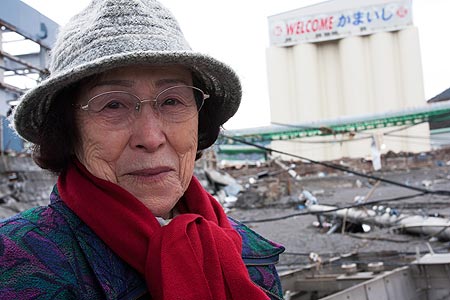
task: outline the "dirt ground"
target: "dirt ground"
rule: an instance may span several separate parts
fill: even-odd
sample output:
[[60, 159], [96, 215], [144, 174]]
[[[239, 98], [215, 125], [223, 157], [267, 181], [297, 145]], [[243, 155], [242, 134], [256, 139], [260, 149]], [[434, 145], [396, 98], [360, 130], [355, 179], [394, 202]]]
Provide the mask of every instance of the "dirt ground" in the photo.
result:
[[[232, 208], [228, 213], [233, 218], [246, 222], [254, 230], [269, 239], [284, 245], [287, 251], [281, 256], [277, 269], [286, 269], [308, 263], [308, 257], [311, 252], [317, 253], [324, 259], [355, 251], [364, 252], [372, 252], [395, 251], [401, 253], [429, 253], [430, 247], [436, 252], [448, 252], [450, 241], [440, 241], [433, 237], [408, 234], [388, 228], [381, 228], [373, 225], [368, 233], [355, 233], [338, 231], [327, 235], [327, 230], [313, 225], [318, 220], [317, 216], [308, 214], [290, 217], [275, 221], [255, 222], [251, 221], [284, 216], [306, 212], [300, 204], [274, 204], [269, 206], [249, 209]], [[368, 200], [380, 200], [391, 199], [396, 197], [417, 194], [416, 191], [382, 182], [375, 187], [375, 180], [364, 178], [345, 172], [340, 172], [331, 171], [325, 175], [322, 168], [318, 173], [303, 176], [293, 184], [297, 189], [291, 188], [291, 193], [297, 193], [301, 190], [307, 190], [314, 194], [320, 204], [343, 206], [354, 204], [355, 197], [368, 195], [371, 190], [372, 194]], [[401, 167], [388, 163], [383, 171], [369, 173], [375, 176], [412, 186], [432, 190], [443, 190], [450, 191], [450, 161], [447, 153], [437, 155], [432, 153], [423, 155], [418, 161], [417, 156], [411, 159], [417, 162]], [[400, 213], [412, 215], [435, 216], [450, 218], [450, 196], [427, 194], [426, 195], [409, 199], [377, 204], [395, 209]], [[252, 171], [246, 170], [247, 177]], [[402, 160], [396, 157], [397, 162]], [[359, 169], [364, 171], [360, 164]], [[296, 194], [290, 197], [295, 198]]]

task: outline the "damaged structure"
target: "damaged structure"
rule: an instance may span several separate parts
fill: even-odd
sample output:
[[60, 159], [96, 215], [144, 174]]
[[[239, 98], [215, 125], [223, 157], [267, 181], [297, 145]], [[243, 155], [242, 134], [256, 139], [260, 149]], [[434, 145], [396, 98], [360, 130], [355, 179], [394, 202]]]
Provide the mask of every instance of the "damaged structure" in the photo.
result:
[[[381, 156], [382, 170], [374, 171], [371, 160], [344, 158], [319, 164], [302, 161], [284, 161], [273, 157], [258, 166], [251, 164], [231, 167], [221, 170], [222, 178], [234, 178], [233, 182], [242, 187], [233, 206], [227, 205], [228, 213], [233, 217], [242, 220], [255, 230], [285, 245], [287, 250], [282, 256], [278, 266], [286, 299], [315, 299], [340, 300], [355, 299], [385, 299], [394, 300], [445, 299], [450, 293], [449, 269], [450, 209], [448, 202], [450, 187], [450, 150], [445, 148], [434, 152], [410, 153], [389, 153]], [[329, 166], [339, 166], [335, 170]]]
[[386, 253], [358, 254], [354, 253], [331, 259], [325, 262], [311, 264], [303, 268], [282, 273], [281, 279], [286, 300], [308, 300], [312, 299], [331, 300], [373, 300], [377, 299], [396, 300], [433, 300], [448, 299], [450, 295], [450, 288], [448, 284], [450, 261], [450, 254], [438, 254], [432, 253], [416, 257], [412, 256], [408, 257], [400, 256], [395, 253]]
[[56, 181], [56, 176], [48, 172], [44, 171], [35, 164], [30, 156], [18, 156], [16, 157], [4, 155], [0, 157], [0, 219], [3, 219], [23, 211], [38, 206], [49, 204], [49, 195]]

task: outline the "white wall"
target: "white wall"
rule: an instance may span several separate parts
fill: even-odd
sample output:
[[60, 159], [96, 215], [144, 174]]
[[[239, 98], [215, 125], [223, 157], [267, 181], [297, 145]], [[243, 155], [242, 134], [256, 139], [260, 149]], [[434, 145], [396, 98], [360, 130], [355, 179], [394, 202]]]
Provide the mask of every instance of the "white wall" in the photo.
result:
[[[291, 124], [330, 119], [346, 116], [380, 113], [412, 107], [426, 105], [424, 93], [423, 79], [418, 32], [416, 26], [398, 31], [377, 33], [365, 36], [354, 36], [328, 42], [300, 44], [289, 47], [271, 47], [266, 50], [268, 71], [269, 93], [271, 109], [271, 121], [276, 123]], [[370, 139], [327, 146], [319, 144], [305, 144], [300, 142], [274, 142], [272, 147], [286, 151], [294, 152], [315, 159], [331, 159], [348, 156], [353, 157], [361, 157], [370, 155]], [[418, 143], [410, 139], [394, 140], [388, 137], [385, 151], [408, 151], [417, 152], [430, 150], [429, 142]], [[401, 134], [429, 137], [428, 125], [413, 126]], [[315, 143], [325, 138], [314, 138]], [[382, 133], [393, 129], [382, 129]]]

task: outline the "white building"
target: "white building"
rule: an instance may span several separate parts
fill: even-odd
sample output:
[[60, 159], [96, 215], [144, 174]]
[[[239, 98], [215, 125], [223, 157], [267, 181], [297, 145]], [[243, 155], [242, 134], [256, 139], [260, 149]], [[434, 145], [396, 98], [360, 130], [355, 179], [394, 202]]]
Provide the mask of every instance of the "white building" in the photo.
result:
[[[425, 105], [422, 68], [418, 32], [412, 21], [412, 0], [367, 0], [363, 1], [343, 0], [334, 0], [269, 17], [269, 31], [271, 44], [267, 51], [268, 78], [272, 123], [291, 124], [384, 112]], [[375, 140], [378, 146], [385, 144], [385, 150], [418, 152], [429, 150], [429, 142], [418, 144], [408, 140], [389, 139], [382, 134], [393, 127], [365, 133], [368, 138], [356, 141], [323, 145], [305, 142], [329, 140], [331, 138], [319, 137], [294, 141], [279, 141], [272, 144], [273, 148], [300, 154], [306, 157], [322, 160], [347, 156], [354, 157], [363, 157], [371, 154], [371, 143]], [[401, 133], [405, 135], [429, 137], [428, 123], [412, 127]], [[349, 137], [335, 137], [336, 140]]]

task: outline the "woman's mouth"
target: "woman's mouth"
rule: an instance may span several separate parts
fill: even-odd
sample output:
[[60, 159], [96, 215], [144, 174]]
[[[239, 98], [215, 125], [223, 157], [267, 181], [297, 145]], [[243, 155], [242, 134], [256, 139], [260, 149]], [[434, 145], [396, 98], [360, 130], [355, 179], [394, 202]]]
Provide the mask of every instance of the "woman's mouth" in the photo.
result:
[[144, 179], [149, 179], [156, 180], [161, 179], [166, 176], [171, 172], [173, 171], [173, 169], [169, 167], [158, 167], [154, 168], [149, 168], [137, 170], [128, 173], [128, 175]]

